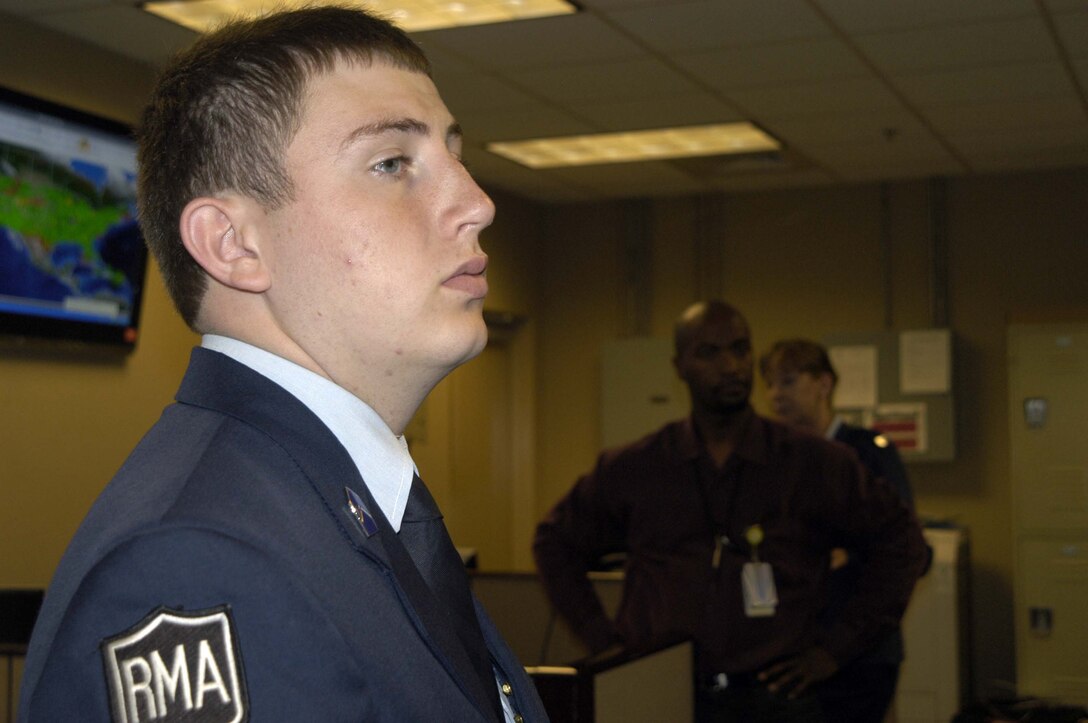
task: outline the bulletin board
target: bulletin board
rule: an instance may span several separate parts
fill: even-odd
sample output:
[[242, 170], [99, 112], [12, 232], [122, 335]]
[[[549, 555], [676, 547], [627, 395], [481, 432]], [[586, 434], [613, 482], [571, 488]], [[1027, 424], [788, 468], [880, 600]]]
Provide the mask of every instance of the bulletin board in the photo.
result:
[[905, 462], [927, 462], [950, 461], [955, 458], [955, 438], [953, 378], [954, 337], [948, 328], [932, 328], [906, 331], [844, 332], [826, 335], [822, 340], [828, 350], [839, 377], [834, 403], [836, 412], [852, 423], [875, 429], [895, 442]]

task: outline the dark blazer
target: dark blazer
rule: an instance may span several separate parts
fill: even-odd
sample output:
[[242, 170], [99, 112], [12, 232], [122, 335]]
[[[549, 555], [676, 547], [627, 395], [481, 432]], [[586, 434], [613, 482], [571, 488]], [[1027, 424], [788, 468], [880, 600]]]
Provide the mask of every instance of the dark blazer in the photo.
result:
[[[875, 431], [865, 428], [842, 423], [835, 432], [834, 440], [848, 446], [854, 450], [863, 466], [875, 477], [883, 480], [896, 492], [903, 503], [913, 511], [914, 505], [913, 496], [904, 465], [894, 444]], [[859, 582], [860, 568], [854, 552], [848, 565], [833, 572], [830, 579], [829, 603], [823, 619], [830, 626], [839, 616]], [[901, 630], [898, 626], [879, 642], [855, 661], [860, 664], [888, 664], [897, 665], [904, 660], [904, 647]]]
[[[24, 673], [19, 721], [111, 720], [101, 644], [134, 626], [159, 606], [182, 611], [229, 610], [251, 721], [495, 721], [495, 715], [481, 684], [448, 621], [444, 605], [430, 591], [369, 492], [347, 452], [312, 412], [278, 385], [222, 354], [197, 348], [177, 396], [98, 499], [67, 550], [48, 591], [32, 639]], [[548, 720], [531, 682], [477, 601], [481, 628], [514, 710], [530, 722]], [[349, 509], [345, 487], [355, 490], [372, 519], [370, 536]], [[179, 699], [176, 677], [166, 699], [176, 710]], [[140, 694], [153, 699], [155, 686], [144, 685]]]
[[854, 449], [863, 465], [875, 476], [883, 479], [894, 488], [904, 502], [913, 509], [913, 496], [904, 465], [894, 444], [889, 440], [873, 430], [842, 423], [836, 431], [834, 440], [845, 444]]

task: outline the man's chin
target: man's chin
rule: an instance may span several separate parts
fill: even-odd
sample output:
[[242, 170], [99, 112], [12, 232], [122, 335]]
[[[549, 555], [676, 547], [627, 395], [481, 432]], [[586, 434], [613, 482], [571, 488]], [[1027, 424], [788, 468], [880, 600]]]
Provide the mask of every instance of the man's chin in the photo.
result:
[[724, 414], [736, 414], [745, 411], [749, 406], [749, 398], [745, 397], [741, 399], [728, 399], [720, 400], [717, 406], [718, 412]]
[[477, 357], [486, 347], [488, 340], [488, 329], [481, 315], [471, 332], [467, 332], [462, 342], [463, 345], [459, 353], [453, 361], [453, 366], [456, 367]]
[[485, 327], [484, 331], [480, 336], [478, 341], [474, 345], [470, 347], [466, 356], [461, 363], [463, 363], [471, 360], [478, 356], [486, 347], [488, 339], [488, 335]]

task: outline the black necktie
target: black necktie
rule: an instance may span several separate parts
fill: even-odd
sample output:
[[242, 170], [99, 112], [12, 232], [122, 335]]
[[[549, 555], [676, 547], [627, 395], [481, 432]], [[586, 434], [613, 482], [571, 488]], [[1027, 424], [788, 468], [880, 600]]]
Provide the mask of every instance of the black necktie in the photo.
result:
[[414, 476], [399, 534], [401, 540], [425, 581], [438, 599], [441, 607], [448, 612], [451, 622], [471, 661], [500, 720], [504, 718], [489, 654], [476, 615], [464, 566], [449, 536], [436, 503], [418, 476]]

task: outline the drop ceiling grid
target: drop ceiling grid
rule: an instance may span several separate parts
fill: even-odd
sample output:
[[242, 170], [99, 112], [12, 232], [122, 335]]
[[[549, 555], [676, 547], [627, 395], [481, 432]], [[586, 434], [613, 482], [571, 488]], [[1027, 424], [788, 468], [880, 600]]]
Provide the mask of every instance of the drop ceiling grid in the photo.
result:
[[[623, 0], [581, 0], [586, 11], [573, 16], [416, 34], [436, 64], [436, 81], [446, 101], [465, 126], [474, 168], [481, 180], [540, 199], [625, 194], [635, 189], [702, 184], [706, 188], [768, 187], [777, 177], [784, 186], [883, 174], [891, 178], [1081, 163], [1088, 147], [1088, 6], [1081, 0]], [[620, 172], [576, 170], [567, 175], [530, 171], [479, 150], [487, 140], [737, 120], [743, 114], [778, 134], [795, 153], [829, 167], [746, 173], [735, 178], [696, 178], [669, 164], [626, 164]], [[171, 52], [196, 36], [136, 10], [130, 0], [0, 0], [0, 9], [149, 65], [161, 65]]]

